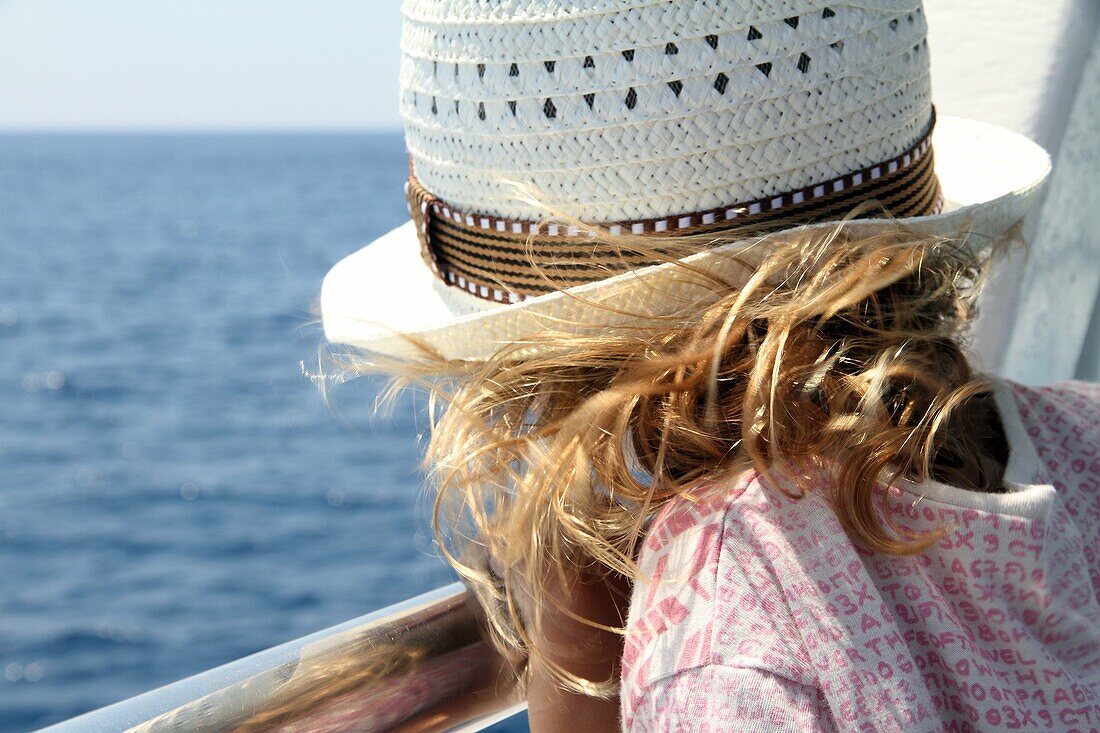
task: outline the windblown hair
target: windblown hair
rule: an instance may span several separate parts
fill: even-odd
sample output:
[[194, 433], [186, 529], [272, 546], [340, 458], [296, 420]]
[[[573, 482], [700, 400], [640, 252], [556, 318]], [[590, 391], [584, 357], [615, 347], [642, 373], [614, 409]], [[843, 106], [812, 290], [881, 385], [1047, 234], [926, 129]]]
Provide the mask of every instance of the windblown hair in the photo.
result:
[[[743, 264], [744, 277], [722, 280], [684, 265], [697, 290], [691, 306], [614, 329], [565, 328], [504, 347], [483, 363], [447, 363], [426, 352], [423, 361], [398, 364], [354, 359], [352, 369], [384, 370], [428, 386], [437, 409], [426, 459], [436, 489], [434, 523], [442, 552], [482, 600], [496, 644], [514, 659], [539, 655], [542, 610], [560, 603], [548, 589], [560, 568], [637, 577], [636, 554], [648, 520], [664, 505], [747, 470], [766, 472], [794, 462], [833, 472], [831, 504], [852, 541], [886, 554], [919, 552], [939, 537], [910, 535], [891, 521], [883, 485], [899, 477], [956, 482], [955, 467], [983, 465], [977, 433], [959, 426], [955, 409], [990, 388], [969, 366], [961, 344], [983, 266], [962, 242], [916, 234], [898, 225], [868, 235], [842, 223], [826, 232], [804, 230], [758, 238], [749, 248], [725, 255]], [[703, 247], [719, 247], [723, 242], [609, 237], [617, 249], [673, 262]], [[560, 679], [569, 687], [597, 695], [611, 692], [613, 681], [579, 679], [559, 668]], [[969, 483], [976, 489], [999, 490], [1001, 476], [994, 470]]]

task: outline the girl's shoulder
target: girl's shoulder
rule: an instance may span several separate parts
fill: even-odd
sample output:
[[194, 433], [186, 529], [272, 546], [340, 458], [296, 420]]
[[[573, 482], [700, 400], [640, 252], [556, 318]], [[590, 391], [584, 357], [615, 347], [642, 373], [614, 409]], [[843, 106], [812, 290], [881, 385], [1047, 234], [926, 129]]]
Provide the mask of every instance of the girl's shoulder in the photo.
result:
[[[779, 475], [748, 470], [722, 481], [704, 486], [667, 504], [651, 524], [639, 556], [641, 578], [635, 583], [627, 628], [623, 666], [624, 711], [632, 709], [630, 695], [640, 699], [650, 687], [674, 675], [711, 666], [745, 666], [810, 687], [816, 683], [794, 618], [784, 597], [792, 590], [789, 582], [779, 582], [787, 563], [798, 562], [794, 544], [827, 549], [830, 563], [855, 560], [855, 551], [823, 498], [812, 492], [798, 501], [782, 493], [794, 489]], [[740, 638], [734, 641], [729, 634], [736, 627]]]
[[825, 515], [833, 516], [824, 498], [833, 476], [823, 467], [805, 463], [787, 464], [762, 473], [755, 469], [748, 469], [719, 481], [713, 481], [680, 495], [661, 510], [649, 527], [640, 557], [646, 579], [659, 580], [675, 558], [683, 561], [685, 551], [694, 556], [693, 567], [704, 561], [703, 555], [714, 562], [718, 559], [712, 550], [724, 544], [728, 548], [742, 545], [757, 547], [778, 529], [814, 529], [813, 520]]

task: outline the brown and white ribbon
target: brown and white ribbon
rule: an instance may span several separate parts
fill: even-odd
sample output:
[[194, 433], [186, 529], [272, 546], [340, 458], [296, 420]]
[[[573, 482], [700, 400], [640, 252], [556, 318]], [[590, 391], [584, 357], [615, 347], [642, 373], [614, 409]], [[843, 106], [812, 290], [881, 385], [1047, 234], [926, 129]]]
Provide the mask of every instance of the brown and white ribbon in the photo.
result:
[[[445, 282], [486, 300], [510, 304], [557, 289], [573, 287], [653, 263], [651, 259], [619, 250], [579, 227], [552, 222], [524, 222], [460, 211], [431, 195], [411, 173], [406, 192], [426, 263]], [[663, 236], [759, 232], [811, 222], [839, 220], [860, 203], [876, 199], [893, 217], [904, 218], [939, 213], [943, 200], [934, 167], [931, 140], [934, 119], [918, 143], [894, 159], [798, 190], [712, 210], [630, 222], [617, 222], [600, 226], [612, 235], [624, 234]]]

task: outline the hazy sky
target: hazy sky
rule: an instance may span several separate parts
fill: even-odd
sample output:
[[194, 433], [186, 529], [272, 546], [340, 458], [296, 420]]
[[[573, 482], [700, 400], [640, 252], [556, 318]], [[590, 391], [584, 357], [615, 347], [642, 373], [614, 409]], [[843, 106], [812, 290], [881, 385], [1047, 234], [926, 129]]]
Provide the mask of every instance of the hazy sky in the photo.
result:
[[399, 0], [0, 0], [0, 128], [398, 128]]

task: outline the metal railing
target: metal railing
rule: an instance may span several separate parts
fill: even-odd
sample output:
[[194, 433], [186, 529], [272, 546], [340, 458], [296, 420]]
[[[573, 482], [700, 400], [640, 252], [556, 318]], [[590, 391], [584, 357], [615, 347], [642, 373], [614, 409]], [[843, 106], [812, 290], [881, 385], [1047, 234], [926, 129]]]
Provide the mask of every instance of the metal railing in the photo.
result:
[[454, 584], [359, 618], [45, 729], [49, 733], [181, 733], [259, 733], [266, 730], [293, 733], [366, 733], [374, 731], [476, 731], [519, 712], [525, 707], [509, 668], [482, 638], [475, 605], [461, 584]]

